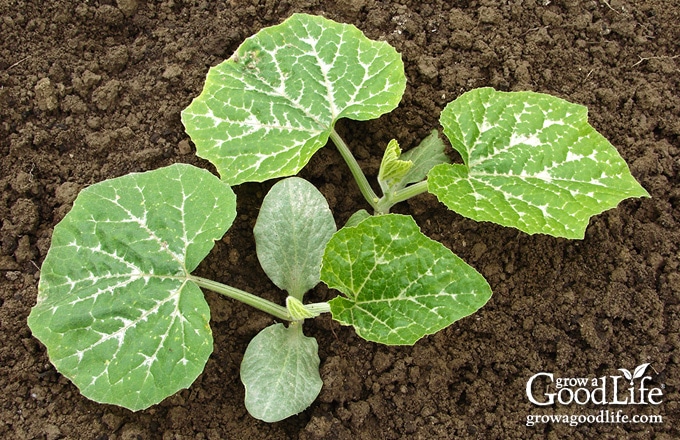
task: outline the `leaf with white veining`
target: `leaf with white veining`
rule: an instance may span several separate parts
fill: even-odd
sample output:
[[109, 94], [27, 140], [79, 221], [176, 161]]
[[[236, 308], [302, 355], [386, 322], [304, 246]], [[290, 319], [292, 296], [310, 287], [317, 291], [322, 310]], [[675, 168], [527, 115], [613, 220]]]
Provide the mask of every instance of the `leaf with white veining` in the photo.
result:
[[435, 195], [450, 209], [477, 221], [490, 221], [501, 225], [514, 227], [530, 234], [539, 233], [568, 238], [583, 238], [590, 217], [614, 207], [624, 199], [632, 197], [649, 197], [647, 193], [631, 175], [627, 165], [612, 145], [587, 122], [587, 108], [549, 95], [531, 92], [498, 92], [490, 88], [481, 88], [463, 94], [444, 109], [440, 119], [445, 134], [462, 157], [464, 164], [434, 166], [428, 175], [428, 190]]
[[188, 277], [235, 219], [236, 196], [227, 185], [208, 172], [189, 165], [177, 164], [149, 172], [128, 175], [95, 184], [80, 192], [72, 209], [54, 229], [51, 247], [42, 266], [37, 304], [32, 309], [28, 322], [33, 334], [46, 345], [50, 359], [59, 372], [73, 381], [85, 396], [98, 402], [116, 404], [132, 410], [144, 409], [190, 385], [201, 372], [212, 350], [212, 337], [209, 325], [209, 309], [201, 291]]
[[353, 25], [342, 24], [317, 16], [295, 14], [281, 24], [264, 29], [246, 40], [231, 58], [209, 70], [203, 91], [182, 113], [182, 120], [188, 133], [196, 145], [198, 155], [207, 159], [215, 165], [223, 180], [233, 185], [248, 181], [259, 181], [297, 174], [316, 151], [324, 146], [336, 121], [341, 118], [360, 120], [374, 119], [396, 108], [404, 91], [406, 79], [400, 55], [387, 43], [369, 39]]
[[355, 226], [342, 228], [335, 234], [326, 247], [320, 278], [329, 286], [344, 293], [330, 301], [331, 312], [334, 319], [345, 325], [352, 325], [360, 336], [367, 340], [392, 345], [411, 345], [424, 336], [438, 331], [458, 320], [473, 313], [485, 304], [492, 294], [486, 279], [441, 244], [423, 235], [412, 217], [394, 214], [388, 214], [364, 219]]

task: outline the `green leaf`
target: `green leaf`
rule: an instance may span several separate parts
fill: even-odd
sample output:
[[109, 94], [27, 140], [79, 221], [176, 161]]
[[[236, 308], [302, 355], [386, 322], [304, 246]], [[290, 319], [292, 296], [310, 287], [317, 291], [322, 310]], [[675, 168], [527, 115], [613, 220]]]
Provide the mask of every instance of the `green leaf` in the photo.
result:
[[344, 227], [350, 227], [355, 226], [367, 218], [370, 218], [372, 214], [368, 213], [365, 209], [360, 209], [350, 216], [350, 217], [347, 221]]
[[319, 372], [318, 344], [314, 338], [303, 336], [300, 322], [294, 322], [287, 328], [279, 322], [264, 329], [253, 338], [246, 349], [240, 370], [241, 379], [246, 389], [245, 404], [248, 411], [253, 417], [266, 422], [276, 422], [299, 413], [309, 407], [317, 397], [323, 384]]
[[230, 59], [210, 69], [203, 91], [182, 113], [182, 120], [197, 149], [197, 154], [213, 163], [224, 181], [235, 184], [297, 174], [316, 151], [325, 145], [337, 119], [371, 120], [394, 109], [398, 104], [404, 91], [406, 81], [401, 57], [388, 43], [369, 40], [355, 26], [337, 23], [322, 17], [295, 14], [281, 24], [264, 29], [246, 40]]
[[322, 257], [326, 244], [336, 230], [335, 221], [325, 198], [312, 184], [298, 177], [292, 177], [281, 181], [273, 186], [263, 201], [254, 230], [258, 258], [265, 272], [276, 285], [301, 301], [304, 293], [318, 284]]
[[450, 163], [450, 160], [444, 152], [446, 147], [444, 143], [440, 138], [437, 130], [433, 130], [418, 146], [409, 150], [401, 155], [401, 160], [413, 162], [413, 166], [403, 178], [402, 185], [419, 182], [425, 179], [428, 173], [434, 166], [444, 163]]
[[340, 290], [345, 296], [339, 296], [330, 301], [331, 312], [334, 319], [345, 325], [352, 325], [360, 336], [366, 340], [393, 345], [411, 345], [424, 336], [439, 331], [455, 321], [473, 313], [485, 304], [492, 294], [487, 282], [480, 274], [441, 244], [423, 235], [414, 220], [408, 216], [389, 214], [365, 219], [356, 226], [339, 230], [329, 242], [324, 255], [321, 278], [329, 287]]
[[228, 229], [235, 217], [236, 197], [229, 187], [207, 171], [188, 165], [178, 164], [141, 174], [132, 174], [98, 183], [87, 188], [79, 194], [72, 209], [54, 229], [51, 247], [42, 266], [37, 303], [28, 318], [28, 323], [35, 336], [46, 345], [51, 361], [62, 374], [74, 382], [85, 396], [98, 402], [116, 404], [132, 410], [144, 409], [189, 386], [201, 372], [212, 350], [212, 337], [209, 325], [210, 312], [200, 289], [190, 280], [189, 275]]
[[384, 193], [388, 193], [392, 190], [397, 189], [409, 171], [413, 166], [413, 162], [410, 161], [400, 160], [401, 150], [397, 141], [393, 139], [388, 143], [382, 159], [379, 171], [378, 178], [379, 183]]
[[631, 197], [649, 197], [647, 193], [631, 175], [627, 165], [612, 145], [587, 122], [587, 108], [552, 96], [531, 92], [498, 92], [490, 88], [482, 88], [465, 93], [445, 107], [440, 119], [444, 132], [463, 159], [464, 165], [438, 165], [428, 174], [428, 190], [448, 207], [462, 215], [478, 221], [490, 221], [501, 225], [514, 227], [530, 234], [539, 233], [568, 238], [583, 238], [590, 217], [616, 206], [624, 199]]

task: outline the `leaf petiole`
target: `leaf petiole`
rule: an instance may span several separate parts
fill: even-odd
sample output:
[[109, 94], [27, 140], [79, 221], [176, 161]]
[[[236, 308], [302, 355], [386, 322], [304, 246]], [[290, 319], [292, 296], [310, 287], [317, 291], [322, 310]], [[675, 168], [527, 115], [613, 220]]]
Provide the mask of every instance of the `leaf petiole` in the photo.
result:
[[191, 275], [188, 278], [199, 286], [228, 297], [242, 302], [282, 320], [289, 321], [295, 320], [291, 316], [286, 307], [281, 306], [270, 301], [239, 289], [211, 280]]
[[331, 128], [330, 137], [350, 169], [350, 170], [356, 181], [362, 194], [373, 209], [377, 211], [378, 203], [380, 199], [373, 190], [361, 168], [353, 155], [344, 141], [334, 129]]
[[[199, 286], [231, 298], [242, 302], [282, 320], [293, 322], [297, 320], [289, 313], [287, 308], [255, 295], [241, 290], [237, 288], [208, 279], [192, 275], [188, 278]], [[330, 305], [326, 302], [304, 304], [304, 309], [316, 316], [320, 314], [330, 312]]]

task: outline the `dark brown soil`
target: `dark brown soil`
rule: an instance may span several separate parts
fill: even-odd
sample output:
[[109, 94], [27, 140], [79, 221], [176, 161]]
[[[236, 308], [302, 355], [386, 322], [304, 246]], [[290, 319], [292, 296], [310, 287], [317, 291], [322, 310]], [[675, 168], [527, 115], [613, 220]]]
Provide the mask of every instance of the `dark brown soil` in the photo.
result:
[[[680, 273], [680, 186], [680, 8], [676, 0], [455, 0], [298, 0], [122, 0], [58, 1], [0, 0], [0, 215], [0, 437], [10, 439], [256, 439], [613, 438], [680, 439]], [[408, 149], [438, 126], [438, 115], [446, 103], [467, 90], [482, 86], [549, 93], [589, 106], [591, 123], [615, 145], [652, 198], [628, 201], [593, 219], [583, 241], [567, 241], [469, 221], [445, 209], [432, 196], [422, 196], [396, 209], [414, 214], [424, 233], [446, 245], [487, 276], [495, 294], [483, 310], [410, 347], [391, 348], [366, 342], [325, 316], [306, 323], [306, 332], [319, 339], [323, 391], [309, 410], [276, 424], [265, 424], [250, 418], [243, 405], [244, 389], [238, 378], [238, 366], [249, 339], [273, 320], [249, 308], [209, 293], [216, 350], [194, 386], [139, 414], [87, 400], [49, 364], [43, 346], [32, 337], [25, 320], [35, 300], [40, 266], [48, 248], [53, 227], [65, 215], [80, 188], [103, 179], [183, 161], [208, 167], [196, 158], [178, 114], [200, 91], [208, 68], [227, 58], [246, 37], [297, 12], [307, 12], [358, 25], [370, 38], [387, 40], [403, 54], [409, 84], [400, 108], [379, 120], [367, 123], [341, 122], [338, 126], [370, 175], [375, 176], [383, 147], [394, 136]], [[664, 416], [660, 424], [526, 424], [527, 414], [589, 414], [603, 408], [573, 405], [539, 408], [528, 402], [525, 389], [528, 378], [541, 370], [562, 377], [601, 377], [648, 362], [655, 386], [663, 387], [662, 405], [604, 407], [609, 410]], [[283, 297], [265, 278], [255, 257], [252, 229], [259, 204], [270, 184], [247, 184], [237, 188], [240, 209], [235, 225], [200, 268], [199, 273], [281, 302]], [[301, 174], [322, 188], [341, 225], [354, 210], [365, 207], [345, 165], [331, 146], [318, 154]], [[326, 300], [336, 294], [320, 287], [311, 294], [312, 300]]]

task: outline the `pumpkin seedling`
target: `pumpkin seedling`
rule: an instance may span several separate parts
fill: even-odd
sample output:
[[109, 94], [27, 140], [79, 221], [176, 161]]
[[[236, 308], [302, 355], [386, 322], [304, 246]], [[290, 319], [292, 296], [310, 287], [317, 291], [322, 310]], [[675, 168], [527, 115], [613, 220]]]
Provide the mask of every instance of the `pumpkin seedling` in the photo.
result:
[[[297, 13], [281, 24], [263, 30], [245, 41], [231, 58], [209, 70], [203, 91], [182, 113], [182, 120], [200, 155], [216, 165], [220, 178], [190, 165], [177, 165], [100, 182], [82, 191], [69, 214], [55, 227], [50, 250], [42, 266], [38, 300], [29, 317], [29, 327], [47, 347], [51, 362], [89, 398], [139, 411], [190, 385], [201, 372], [213, 348], [208, 306], [199, 288], [206, 288], [244, 302], [291, 324], [276, 323], [260, 332], [249, 344], [240, 369], [249, 413], [270, 423], [300, 412], [313, 403], [321, 387], [316, 340], [302, 334], [302, 321], [327, 312], [340, 323], [353, 326], [359, 336], [379, 343], [409, 345], [480, 309], [492, 295], [486, 279], [441, 244], [423, 235], [412, 217], [388, 213], [393, 205], [425, 192], [433, 193], [448, 208], [468, 218], [564, 238], [583, 238], [590, 217], [613, 207], [628, 197], [648, 197], [613, 146], [587, 122], [587, 108], [551, 96], [532, 92], [505, 93], [488, 88], [470, 90], [445, 107], [440, 118], [444, 134], [463, 162], [452, 164], [436, 131], [404, 154], [395, 139], [387, 144], [377, 178], [382, 195], [377, 195], [348, 147], [335, 130], [338, 119], [370, 120], [396, 108], [407, 85], [401, 56], [387, 43], [369, 40], [356, 27]], [[360, 209], [338, 232], [325, 198], [309, 183], [294, 176], [276, 183], [264, 200], [254, 231], [259, 261], [272, 282], [288, 293], [285, 307], [232, 287], [191, 274], [230, 226], [237, 212], [231, 185], [296, 175], [329, 139], [341, 153], [374, 215]], [[321, 281], [342, 293], [327, 303], [305, 304], [303, 295]]]

